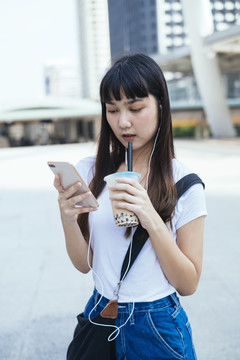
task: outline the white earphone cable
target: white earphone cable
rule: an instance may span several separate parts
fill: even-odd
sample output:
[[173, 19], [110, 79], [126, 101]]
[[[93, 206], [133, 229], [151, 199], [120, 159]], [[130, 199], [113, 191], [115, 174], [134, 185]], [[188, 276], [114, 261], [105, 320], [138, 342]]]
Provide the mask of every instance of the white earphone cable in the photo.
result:
[[[134, 302], [132, 302], [133, 306], [131, 311], [127, 319], [124, 324], [120, 325], [119, 327], [115, 325], [107, 324], [100, 324], [93, 321], [92, 322], [91, 315], [92, 313], [96, 308], [101, 301], [103, 296], [104, 291], [104, 287], [100, 277], [99, 276], [93, 269], [90, 263], [90, 252], [92, 235], [93, 223], [93, 213], [91, 213], [92, 222], [91, 227], [89, 238], [88, 248], [87, 257], [87, 263], [89, 267], [97, 278], [98, 279], [101, 286], [101, 295], [99, 299], [88, 315], [88, 320], [93, 324], [98, 326], [111, 327], [116, 329], [109, 335], [108, 340], [108, 341], [112, 341], [116, 339], [116, 338], [119, 334], [121, 328], [126, 325], [127, 321], [128, 322], [132, 315], [134, 311]], [[133, 237], [131, 235], [130, 245], [130, 249], [128, 263], [127, 268], [120, 283], [119, 284], [118, 289], [120, 289], [120, 287], [128, 271], [130, 265], [132, 249], [132, 239]], [[132, 297], [132, 295], [128, 289], [126, 289], [131, 297]]]
[[152, 158], [156, 145], [157, 140], [160, 130], [160, 125], [159, 125], [156, 136], [154, 142], [153, 148], [149, 158], [148, 165], [148, 169], [146, 183], [146, 190], [148, 193], [149, 181], [150, 170], [151, 166], [150, 168]]

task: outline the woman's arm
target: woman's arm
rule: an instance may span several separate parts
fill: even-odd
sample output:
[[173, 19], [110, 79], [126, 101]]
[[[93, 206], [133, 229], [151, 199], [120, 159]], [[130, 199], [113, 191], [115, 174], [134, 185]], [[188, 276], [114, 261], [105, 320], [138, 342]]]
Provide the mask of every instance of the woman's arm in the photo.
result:
[[[73, 185], [66, 190], [62, 187], [59, 176], [57, 175], [55, 176], [54, 185], [59, 193], [58, 199], [62, 223], [64, 231], [67, 251], [70, 258], [73, 264], [79, 271], [83, 273], [87, 273], [90, 269], [88, 265], [87, 260], [88, 244], [84, 238], [77, 222], [77, 218], [79, 214], [93, 211], [97, 210], [96, 208], [86, 207], [75, 207], [76, 204], [89, 196], [90, 196], [90, 191], [77, 196], [73, 196], [76, 191], [81, 187], [81, 183], [77, 183]], [[92, 251], [90, 252], [90, 266], [92, 262]]]
[[148, 231], [151, 242], [160, 263], [162, 269], [167, 279], [176, 289], [180, 295], [190, 295], [195, 292], [199, 281], [202, 265], [203, 232], [204, 224], [204, 217], [200, 217], [183, 226], [177, 230], [177, 243], [176, 243], [167, 227], [159, 215], [154, 208], [149, 198], [147, 193], [143, 187], [135, 181], [127, 179], [121, 179], [117, 185], [110, 189], [117, 192], [111, 196], [111, 200], [116, 202], [114, 206], [135, 212], [144, 228]]
[[159, 216], [158, 222], [153, 224], [148, 230], [151, 241], [165, 275], [168, 280], [182, 296], [193, 294], [196, 290], [200, 278], [202, 266], [203, 246], [204, 217], [202, 216], [188, 223], [179, 229], [177, 231], [177, 244], [172, 237], [167, 227]]

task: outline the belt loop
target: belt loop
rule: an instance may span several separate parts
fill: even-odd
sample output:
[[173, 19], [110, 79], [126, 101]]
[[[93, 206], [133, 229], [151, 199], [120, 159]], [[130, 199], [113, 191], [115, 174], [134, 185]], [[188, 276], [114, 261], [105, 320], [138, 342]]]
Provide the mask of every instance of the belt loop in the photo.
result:
[[97, 304], [99, 296], [99, 294], [96, 289], [95, 287], [94, 292], [94, 306]]
[[177, 308], [179, 305], [179, 300], [176, 294], [177, 293], [174, 293], [170, 294], [171, 299], [172, 299], [176, 306]]
[[[129, 320], [130, 321], [130, 325], [135, 325], [135, 323], [134, 312], [133, 312]], [[128, 303], [128, 309], [129, 315], [131, 314], [133, 307], [133, 303]]]

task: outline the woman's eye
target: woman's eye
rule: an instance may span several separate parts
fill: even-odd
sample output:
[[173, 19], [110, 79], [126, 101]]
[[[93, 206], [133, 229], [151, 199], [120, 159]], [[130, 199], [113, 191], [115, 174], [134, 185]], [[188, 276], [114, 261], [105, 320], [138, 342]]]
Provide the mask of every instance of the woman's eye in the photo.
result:
[[113, 114], [117, 112], [117, 110], [112, 110], [108, 109], [107, 112]]
[[142, 108], [133, 108], [135, 109], [130, 109], [131, 112], [138, 112], [142, 110]]

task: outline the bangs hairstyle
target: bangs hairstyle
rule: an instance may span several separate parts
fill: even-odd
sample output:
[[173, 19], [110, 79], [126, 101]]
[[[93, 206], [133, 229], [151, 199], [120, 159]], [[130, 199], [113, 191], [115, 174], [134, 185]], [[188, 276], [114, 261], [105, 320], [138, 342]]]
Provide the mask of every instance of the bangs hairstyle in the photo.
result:
[[[113, 101], [120, 101], [124, 95], [129, 99], [142, 98], [147, 97], [151, 94], [155, 97], [158, 108], [158, 112], [160, 132], [157, 139], [155, 149], [152, 157], [150, 170], [148, 195], [154, 207], [165, 223], [171, 220], [177, 200], [176, 191], [173, 178], [172, 160], [175, 156], [174, 153], [172, 129], [170, 106], [167, 85], [163, 74], [160, 68], [156, 62], [148, 56], [141, 54], [136, 54], [132, 55], [126, 55], [122, 57], [113, 64], [104, 77], [100, 86], [100, 96], [102, 108], [102, 117], [94, 175], [89, 187], [97, 199], [105, 187], [104, 176], [118, 171], [119, 167], [124, 161], [125, 153], [125, 149], [121, 142], [116, 138], [107, 120], [106, 113], [106, 102]], [[88, 214], [81, 214], [78, 218], [78, 223], [85, 239], [89, 240]], [[130, 235], [131, 229], [126, 229], [125, 236]], [[148, 234], [143, 235], [147, 238]]]
[[121, 100], [122, 96], [125, 95], [129, 99], [141, 98], [148, 97], [150, 93], [155, 96], [158, 100], [162, 98], [163, 94], [161, 87], [159, 89], [159, 83], [154, 75], [156, 71], [160, 77], [164, 79], [162, 72], [156, 63], [150, 58], [144, 55], [140, 54], [130, 57], [126, 56], [116, 61], [112, 67], [107, 73], [103, 79], [100, 88], [100, 98], [102, 103], [110, 101], [114, 99], [117, 101]]

